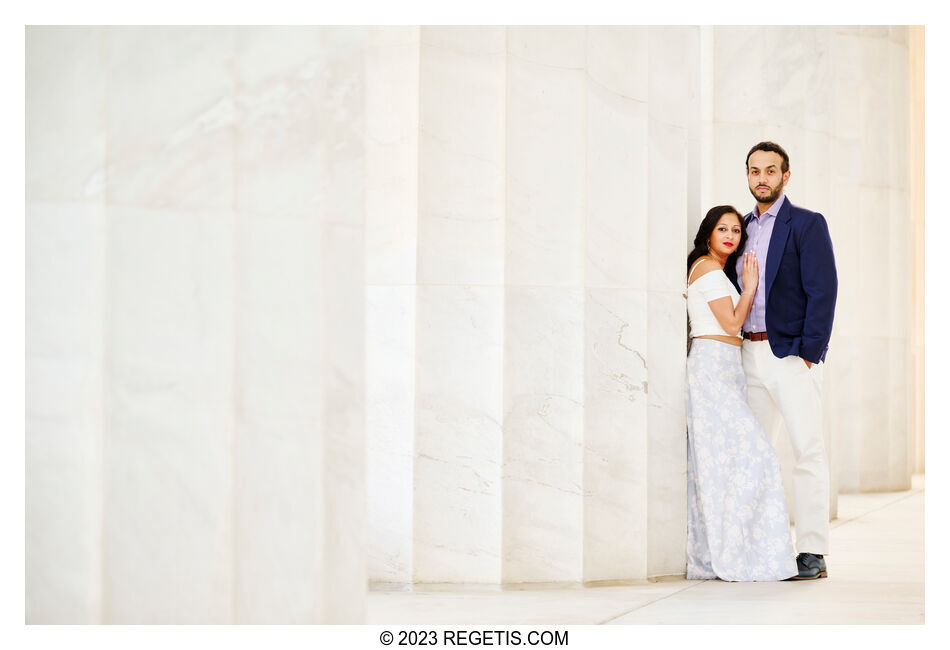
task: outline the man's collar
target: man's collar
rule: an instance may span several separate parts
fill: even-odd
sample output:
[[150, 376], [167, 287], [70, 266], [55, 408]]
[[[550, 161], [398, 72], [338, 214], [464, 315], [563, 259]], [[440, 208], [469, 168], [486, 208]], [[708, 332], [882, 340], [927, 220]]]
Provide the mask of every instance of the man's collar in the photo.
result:
[[[782, 206], [786, 199], [786, 198], [783, 192], [778, 199], [773, 203], [765, 213], [767, 215], [772, 215], [773, 217], [777, 217]], [[758, 219], [760, 216], [758, 212], [758, 203], [754, 204], [752, 212], [750, 214], [751, 218]]]

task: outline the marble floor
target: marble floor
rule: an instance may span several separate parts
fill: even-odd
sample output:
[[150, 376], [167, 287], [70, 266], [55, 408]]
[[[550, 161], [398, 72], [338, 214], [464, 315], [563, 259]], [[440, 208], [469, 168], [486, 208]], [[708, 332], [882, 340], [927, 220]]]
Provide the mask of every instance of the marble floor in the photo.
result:
[[815, 581], [763, 583], [729, 583], [718, 581], [688, 581], [678, 576], [622, 586], [533, 588], [524, 590], [452, 587], [418, 589], [409, 591], [375, 588], [369, 593], [367, 624], [487, 625], [662, 624], [788, 624], [809, 623], [832, 624], [924, 624], [924, 476], [915, 476], [911, 490], [903, 492], [839, 495], [838, 518], [832, 522], [832, 555], [828, 555], [829, 578]]

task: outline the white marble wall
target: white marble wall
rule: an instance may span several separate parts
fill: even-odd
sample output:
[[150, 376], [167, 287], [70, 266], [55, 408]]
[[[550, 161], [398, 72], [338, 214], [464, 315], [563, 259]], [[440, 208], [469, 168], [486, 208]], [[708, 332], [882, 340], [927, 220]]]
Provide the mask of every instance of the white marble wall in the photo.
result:
[[[668, 191], [669, 178], [687, 175], [691, 61], [698, 59], [698, 28], [452, 28], [378, 29], [381, 54], [368, 66], [368, 93], [376, 92], [398, 115], [367, 118], [388, 148], [379, 150], [379, 177], [408, 188], [368, 221], [369, 308], [369, 409], [370, 577], [373, 581], [478, 583], [565, 582], [633, 579], [682, 571], [685, 519], [685, 462], [684, 413], [685, 311], [679, 267], [685, 254], [686, 194]], [[414, 239], [416, 260], [387, 248], [397, 232]], [[383, 172], [388, 160], [414, 161], [415, 169]], [[418, 85], [418, 107], [404, 85], [392, 83], [390, 76]], [[415, 44], [418, 54], [418, 79], [410, 59]], [[417, 139], [411, 132], [414, 109], [418, 111]]]
[[704, 210], [721, 202], [750, 207], [742, 164], [749, 146], [764, 138], [781, 142], [792, 155], [791, 199], [828, 216], [842, 284], [825, 381], [826, 417], [836, 490], [904, 488], [914, 459], [916, 395], [905, 387], [914, 370], [910, 254], [908, 42], [905, 28], [755, 27], [407, 27], [360, 28], [30, 28], [27, 32], [27, 620], [31, 622], [359, 622], [367, 582], [595, 583], [683, 572], [685, 537], [685, 253]]
[[[839, 73], [838, 120], [852, 125], [837, 138], [835, 152], [853, 164], [835, 171], [843, 189], [852, 190], [854, 201], [836, 195], [836, 209], [850, 212], [852, 221], [832, 234], [841, 238], [858, 235], [842, 280], [849, 283], [857, 305], [849, 326], [838, 329], [837, 339], [854, 380], [842, 401], [840, 415], [841, 490], [850, 491], [908, 489], [913, 466], [914, 431], [908, 431], [908, 398], [905, 388], [910, 381], [912, 268], [909, 166], [909, 79], [907, 27], [842, 28], [835, 34], [835, 46], [842, 53], [853, 53], [854, 64]], [[844, 79], [855, 74], [864, 80], [860, 85]]]
[[362, 620], [365, 595], [363, 333], [363, 36], [362, 29], [274, 28], [30, 28], [27, 32], [27, 395], [27, 622], [92, 623], [354, 622]]
[[416, 391], [416, 309], [418, 184], [420, 43], [418, 27], [378, 27], [367, 30], [366, 71], [366, 369], [367, 414], [368, 558], [369, 576], [380, 582], [412, 583], [414, 442]]
[[26, 427], [25, 503], [26, 621], [33, 622], [83, 623], [99, 620], [102, 605], [103, 559], [103, 452], [106, 401], [104, 328], [106, 320], [106, 212], [102, 194], [106, 149], [104, 110], [106, 75], [99, 57], [104, 31], [91, 28], [79, 30], [26, 30]]
[[925, 155], [925, 119], [924, 110], [925, 98], [924, 75], [925, 42], [924, 25], [908, 26], [909, 118], [910, 160], [908, 167], [908, 182], [911, 201], [911, 307], [913, 311], [910, 330], [911, 352], [909, 365], [910, 379], [907, 384], [909, 428], [914, 438], [913, 473], [923, 473], [925, 469], [924, 408], [924, 376], [925, 354], [924, 310], [925, 224], [924, 203]]

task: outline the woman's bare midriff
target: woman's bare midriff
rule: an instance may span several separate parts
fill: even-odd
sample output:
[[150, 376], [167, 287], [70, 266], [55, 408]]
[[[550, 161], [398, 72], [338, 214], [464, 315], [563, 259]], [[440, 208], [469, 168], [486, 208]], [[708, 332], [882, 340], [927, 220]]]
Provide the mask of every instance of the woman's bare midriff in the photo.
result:
[[719, 341], [725, 343], [736, 346], [742, 346], [742, 337], [735, 337], [719, 335], [700, 335], [692, 338], [709, 339]]

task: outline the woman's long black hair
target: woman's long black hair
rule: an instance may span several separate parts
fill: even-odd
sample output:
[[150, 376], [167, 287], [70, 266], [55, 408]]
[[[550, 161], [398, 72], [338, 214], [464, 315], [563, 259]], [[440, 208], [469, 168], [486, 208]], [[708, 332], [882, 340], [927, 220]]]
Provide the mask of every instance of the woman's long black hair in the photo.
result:
[[709, 250], [707, 243], [716, 226], [723, 215], [732, 213], [737, 215], [740, 224], [741, 232], [740, 242], [736, 249], [726, 260], [726, 265], [735, 265], [737, 258], [741, 255], [747, 240], [747, 233], [745, 223], [741, 214], [732, 205], [721, 205], [713, 207], [709, 210], [700, 225], [694, 240], [694, 248], [689, 254], [687, 260], [687, 274], [695, 261], [704, 255], [708, 254]]

